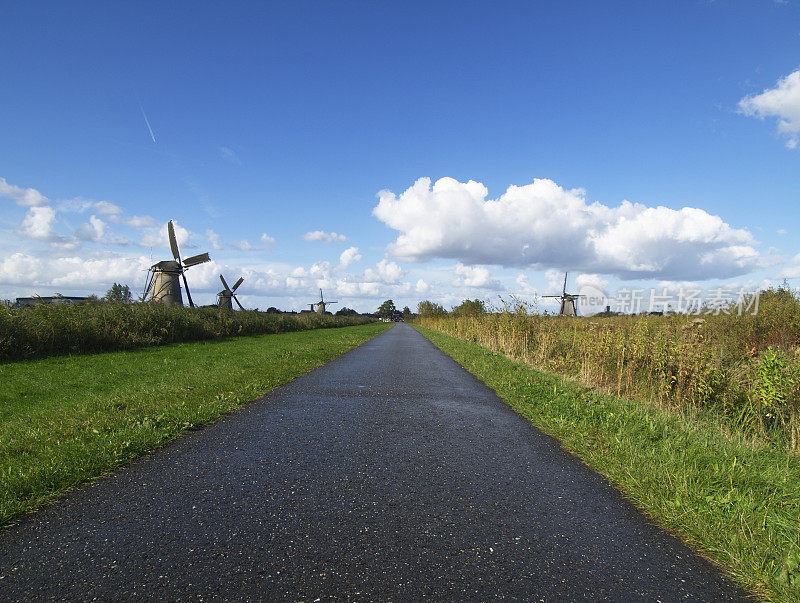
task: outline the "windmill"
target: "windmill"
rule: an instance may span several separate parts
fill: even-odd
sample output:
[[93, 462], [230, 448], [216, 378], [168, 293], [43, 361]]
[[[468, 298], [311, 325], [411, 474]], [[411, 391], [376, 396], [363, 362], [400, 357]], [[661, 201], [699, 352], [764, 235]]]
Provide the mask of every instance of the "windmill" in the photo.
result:
[[245, 310], [234, 293], [244, 280], [241, 276], [236, 282], [232, 288], [230, 288], [222, 275], [220, 273], [220, 279], [224, 287], [224, 290], [218, 293], [218, 305], [220, 309], [225, 309], [232, 310], [232, 300], [236, 301], [237, 304], [241, 310]]
[[566, 288], [568, 273], [565, 273], [565, 278], [561, 295], [544, 295], [541, 297], [550, 298], [559, 298], [561, 302], [559, 313], [560, 316], [578, 316], [577, 311], [576, 300], [582, 295], [576, 294], [570, 294], [566, 293]]
[[[320, 314], [324, 314], [326, 310], [326, 305], [336, 304], [339, 301], [333, 301], [325, 302], [322, 291], [320, 288], [320, 301], [316, 303], [316, 312]], [[309, 305], [313, 308], [314, 304]]]
[[159, 262], [150, 267], [144, 296], [145, 300], [149, 296], [150, 301], [159, 302], [168, 305], [183, 305], [179, 279], [179, 275], [182, 278], [190, 306], [194, 307], [186, 279], [185, 272], [190, 267], [210, 261], [209, 253], [205, 253], [190, 257], [182, 260], [175, 235], [173, 221], [171, 220], [167, 223], [169, 242], [174, 259]]

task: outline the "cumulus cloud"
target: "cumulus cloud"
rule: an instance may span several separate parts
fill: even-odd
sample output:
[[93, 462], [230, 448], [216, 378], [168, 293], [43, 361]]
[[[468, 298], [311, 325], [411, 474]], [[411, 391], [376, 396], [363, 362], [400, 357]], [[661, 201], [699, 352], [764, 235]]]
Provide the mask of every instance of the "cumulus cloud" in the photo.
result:
[[379, 262], [372, 268], [368, 268], [364, 274], [365, 281], [389, 283], [389, 284], [398, 282], [404, 276], [405, 272], [397, 263], [384, 259]]
[[55, 236], [53, 229], [53, 224], [55, 220], [56, 214], [55, 210], [49, 206], [34, 206], [29, 208], [18, 231], [22, 235], [29, 238], [41, 240], [52, 240]]
[[467, 265], [495, 265], [541, 269], [553, 267], [616, 275], [623, 278], [676, 277], [705, 279], [727, 277], [748, 272], [761, 264], [762, 258], [754, 247], [756, 243], [748, 231], [731, 227], [719, 217], [696, 208], [686, 207], [676, 210], [661, 206], [653, 207], [623, 201], [617, 208], [588, 202], [582, 189], [565, 190], [550, 179], [536, 179], [526, 186], [511, 186], [497, 199], [486, 199], [488, 192], [483, 184], [473, 181], [463, 183], [450, 178], [442, 178], [432, 185], [430, 179], [422, 178], [398, 197], [389, 191], [380, 191], [378, 204], [372, 211], [377, 218], [401, 233], [387, 251], [401, 260], [418, 262], [438, 258], [455, 259]]
[[106, 224], [100, 219], [93, 215], [89, 219], [88, 223], [81, 224], [74, 234], [79, 239], [85, 241], [102, 241], [103, 239], [106, 228]]
[[81, 241], [111, 244], [124, 245], [128, 243], [128, 239], [114, 237], [108, 230], [107, 225], [103, 220], [91, 214], [88, 222], [81, 224], [75, 232], [75, 238]]
[[142, 279], [143, 272], [149, 265], [149, 260], [143, 256], [130, 258], [124, 257], [83, 258], [75, 256], [57, 258], [41, 257], [20, 253], [15, 253], [0, 260], [0, 283], [7, 285], [19, 285], [29, 287], [61, 287], [73, 289], [99, 290], [105, 291], [104, 287], [109, 286], [114, 282], [126, 282], [137, 285]]
[[455, 268], [455, 272], [458, 277], [454, 282], [454, 286], [463, 286], [475, 288], [485, 288], [497, 290], [501, 290], [504, 288], [498, 280], [491, 279], [490, 272], [485, 266], [470, 266], [458, 263]]
[[792, 149], [796, 149], [800, 140], [800, 68], [778, 81], [775, 87], [766, 89], [761, 94], [747, 96], [739, 101], [738, 108], [743, 114], [761, 119], [768, 117], [776, 117], [778, 121], [778, 133], [786, 137], [786, 147]]
[[363, 258], [359, 251], [358, 247], [350, 247], [341, 253], [340, 258], [340, 263], [341, 267], [345, 268], [356, 262], [360, 261]]
[[8, 184], [4, 178], [0, 178], [0, 197], [5, 197], [11, 199], [21, 206], [30, 207], [44, 206], [49, 204], [49, 199], [33, 188], [24, 188], [14, 185]]
[[349, 240], [347, 236], [333, 232], [327, 232], [318, 230], [305, 233], [302, 237], [304, 240], [314, 242], [320, 241], [328, 243], [337, 242], [348, 242]]

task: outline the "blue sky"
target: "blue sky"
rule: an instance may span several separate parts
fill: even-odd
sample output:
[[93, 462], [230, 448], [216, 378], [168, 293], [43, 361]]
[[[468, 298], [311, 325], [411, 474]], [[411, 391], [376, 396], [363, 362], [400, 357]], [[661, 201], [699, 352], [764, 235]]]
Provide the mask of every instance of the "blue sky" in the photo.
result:
[[690, 281], [706, 289], [722, 284], [755, 286], [800, 277], [797, 210], [800, 199], [800, 87], [800, 3], [765, 0], [746, 3], [450, 2], [389, 4], [380, 2], [212, 3], [7, 3], [1, 8], [0, 69], [0, 296], [104, 293], [115, 280], [140, 291], [148, 264], [170, 256], [161, 230], [168, 219], [176, 219], [186, 253], [209, 251], [215, 263], [191, 269], [187, 275], [195, 300], [210, 304], [220, 288], [217, 275], [245, 276], [240, 298], [249, 307], [299, 309], [315, 299], [319, 286], [344, 305], [368, 312], [389, 297], [401, 306], [432, 298], [448, 307], [465, 298], [533, 300], [558, 288], [558, 273], [569, 268], [574, 287], [593, 285], [611, 293], [621, 287], [674, 287]]

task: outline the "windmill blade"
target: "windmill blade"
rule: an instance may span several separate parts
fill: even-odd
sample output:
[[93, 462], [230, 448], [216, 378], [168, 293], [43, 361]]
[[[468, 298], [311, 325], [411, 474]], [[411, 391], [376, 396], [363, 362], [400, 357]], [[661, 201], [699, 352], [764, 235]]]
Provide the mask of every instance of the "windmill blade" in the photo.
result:
[[565, 276], [563, 288], [562, 295], [566, 295], [566, 286], [567, 282], [568, 272], [565, 272]]
[[224, 278], [220, 273], [220, 279], [225, 289], [225, 291], [229, 292], [233, 293], [232, 292]]
[[203, 253], [183, 260], [184, 267], [189, 267], [200, 264], [210, 261], [210, 257], [208, 253]]
[[241, 310], [245, 310], [245, 309], [239, 301], [235, 294], [232, 294], [232, 297], [234, 301], [236, 301], [237, 304]]
[[324, 299], [322, 290], [320, 287], [320, 300], [323, 304], [324, 303]]
[[169, 241], [172, 253], [175, 260], [179, 263], [181, 263], [181, 259], [179, 254], [179, 250], [176, 238], [172, 219], [168, 223], [168, 229]]
[[244, 280], [243, 277], [240, 277], [234, 285], [231, 291], [234, 292], [236, 291], [238, 287], [242, 284], [243, 280]]
[[182, 276], [187, 295], [188, 300], [190, 305], [190, 307], [194, 308], [195, 307], [192, 300], [188, 286], [188, 283], [186, 279], [185, 272], [181, 271], [181, 276]]

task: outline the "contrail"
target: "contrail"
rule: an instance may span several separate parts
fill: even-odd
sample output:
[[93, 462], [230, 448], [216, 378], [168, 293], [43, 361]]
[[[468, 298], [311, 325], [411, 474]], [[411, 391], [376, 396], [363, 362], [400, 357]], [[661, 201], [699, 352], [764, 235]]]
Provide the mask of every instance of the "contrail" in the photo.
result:
[[143, 108], [142, 104], [140, 102], [140, 108], [144, 119], [148, 129], [151, 137], [154, 143], [156, 143], [156, 139], [153, 132], [148, 119]]

